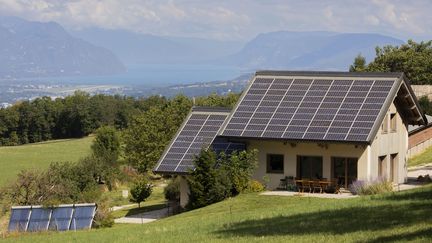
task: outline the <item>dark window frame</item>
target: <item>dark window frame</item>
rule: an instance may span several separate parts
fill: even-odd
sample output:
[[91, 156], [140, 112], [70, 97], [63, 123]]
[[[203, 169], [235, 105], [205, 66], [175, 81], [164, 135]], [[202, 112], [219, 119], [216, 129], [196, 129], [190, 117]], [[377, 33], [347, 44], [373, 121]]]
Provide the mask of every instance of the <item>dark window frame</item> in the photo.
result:
[[[278, 154], [269, 153], [266, 157], [266, 173], [273, 174], [284, 174], [284, 161], [285, 159], [283, 154]], [[280, 170], [276, 170], [272, 169], [271, 163], [271, 158], [274, 158], [276, 156], [280, 156], [282, 157], [282, 161], [274, 161], [277, 162], [282, 162], [282, 169]]]
[[397, 117], [396, 113], [391, 113], [390, 116], [390, 124], [389, 128], [390, 132], [397, 132]]

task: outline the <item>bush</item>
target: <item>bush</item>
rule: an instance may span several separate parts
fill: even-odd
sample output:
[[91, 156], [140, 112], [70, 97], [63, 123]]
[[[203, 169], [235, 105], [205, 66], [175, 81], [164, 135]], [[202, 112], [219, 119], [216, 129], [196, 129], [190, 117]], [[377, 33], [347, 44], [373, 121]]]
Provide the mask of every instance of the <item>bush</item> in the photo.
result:
[[151, 194], [152, 190], [152, 184], [148, 183], [146, 179], [142, 178], [136, 181], [132, 186], [130, 190], [130, 202], [137, 203], [138, 203], [138, 207], [140, 207], [140, 203], [145, 201]]
[[164, 189], [164, 193], [165, 199], [167, 199], [169, 201], [179, 201], [180, 199], [180, 178], [178, 177], [174, 177]]
[[351, 184], [349, 189], [353, 194], [358, 195], [373, 195], [393, 191], [393, 187], [392, 182], [382, 178], [378, 178], [377, 180], [369, 181], [361, 181], [359, 180], [355, 181]]
[[189, 203], [187, 207], [191, 209], [202, 207], [222, 200], [245, 191], [249, 188], [249, 182], [256, 165], [257, 158], [256, 160], [257, 151], [248, 152], [244, 151], [239, 152], [235, 152], [229, 156], [222, 154], [218, 157], [214, 151], [210, 150], [202, 150], [199, 156], [195, 158], [194, 163], [195, 167], [188, 179], [190, 191]]
[[114, 224], [114, 218], [110, 210], [108, 203], [106, 201], [98, 204], [98, 209], [97, 207], [96, 213], [94, 218], [93, 227], [96, 228], [112, 227]]
[[250, 180], [249, 182], [247, 191], [250, 192], [259, 192], [264, 191], [265, 188], [263, 184], [256, 180]]

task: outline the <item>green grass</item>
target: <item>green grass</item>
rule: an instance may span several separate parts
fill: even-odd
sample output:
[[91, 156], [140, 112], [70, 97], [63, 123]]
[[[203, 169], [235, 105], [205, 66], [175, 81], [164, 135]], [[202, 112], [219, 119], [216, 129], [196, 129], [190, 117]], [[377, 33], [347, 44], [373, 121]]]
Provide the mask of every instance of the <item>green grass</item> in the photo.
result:
[[[141, 213], [153, 210], [161, 209], [167, 206], [166, 205], [166, 204], [163, 192], [163, 188], [159, 187], [154, 187], [153, 190], [152, 194], [150, 196], [145, 202], [141, 203], [141, 207], [139, 209], [137, 203], [133, 206], [123, 209], [115, 211], [113, 213], [114, 218], [118, 218], [122, 217]], [[129, 199], [124, 199], [123, 203], [118, 205], [120, 205], [133, 204], [127, 200]]]
[[408, 160], [408, 165], [409, 167], [422, 165], [425, 164], [432, 163], [432, 147], [430, 147], [420, 154], [415, 156], [412, 158]]
[[90, 148], [93, 138], [94, 137], [86, 137], [81, 139], [75, 139], [55, 140], [39, 143], [7, 147], [0, 147], [0, 186], [2, 186], [9, 181], [13, 180], [20, 171], [26, 169], [44, 169], [48, 167], [51, 162], [69, 161], [74, 162], [90, 153]]
[[200, 209], [184, 213], [144, 225], [116, 225], [112, 228], [73, 232], [49, 232], [11, 236], [3, 241], [8, 242], [157, 242], [205, 242], [209, 241], [234, 242], [391, 242], [421, 241], [430, 242], [432, 234], [432, 185], [405, 192], [391, 193], [375, 196], [367, 196], [351, 199], [327, 199], [296, 197], [266, 196], [254, 194], [246, 194]]

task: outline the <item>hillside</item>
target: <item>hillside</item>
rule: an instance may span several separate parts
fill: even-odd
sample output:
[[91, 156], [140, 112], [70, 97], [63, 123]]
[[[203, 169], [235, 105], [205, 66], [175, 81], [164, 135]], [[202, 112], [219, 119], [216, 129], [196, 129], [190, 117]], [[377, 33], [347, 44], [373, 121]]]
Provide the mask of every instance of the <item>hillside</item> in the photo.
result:
[[353, 61], [354, 57], [360, 53], [369, 61], [373, 59], [375, 55], [375, 47], [386, 45], [401, 45], [403, 41], [391, 37], [378, 34], [360, 33], [309, 32], [300, 32], [280, 31], [261, 34], [246, 44], [242, 50], [237, 53], [222, 60], [221, 62], [249, 69], [280, 69], [303, 70], [347, 70], [349, 66]]
[[162, 36], [140, 33], [136, 33], [125, 30], [112, 30], [97, 28], [90, 28], [88, 29], [77, 30], [70, 32], [75, 36], [83, 39], [95, 45], [107, 48], [112, 51], [125, 63], [129, 65], [144, 64], [183, 64], [188, 63], [201, 64], [202, 61], [206, 61], [236, 53], [242, 47], [243, 43], [235, 41], [223, 41], [195, 38], [189, 38]]
[[123, 65], [112, 52], [102, 47], [98, 47], [83, 40], [73, 37], [69, 34], [58, 24], [54, 22], [48, 22], [46, 23], [29, 21], [15, 17], [0, 17], [0, 79], [7, 78], [41, 77], [58, 76], [93, 75], [100, 75], [120, 73], [126, 71]]
[[74, 162], [90, 153], [90, 146], [93, 140], [92, 136], [87, 138], [77, 139], [53, 140], [45, 142], [18, 146], [6, 147], [0, 147], [0, 187], [9, 181], [13, 180], [20, 171], [26, 169], [44, 169], [48, 167], [51, 162], [69, 161]]
[[262, 242], [367, 242], [419, 241], [428, 242], [432, 236], [432, 206], [432, 184], [423, 188], [402, 192], [385, 194], [378, 196], [368, 196], [351, 199], [328, 199], [272, 196], [263, 196], [252, 194], [243, 195], [200, 209], [188, 212], [148, 224], [140, 225], [116, 225], [112, 228], [96, 230], [74, 232], [25, 234], [19, 238], [12, 236], [4, 242], [55, 242], [140, 242], [144, 241], [159, 242]]

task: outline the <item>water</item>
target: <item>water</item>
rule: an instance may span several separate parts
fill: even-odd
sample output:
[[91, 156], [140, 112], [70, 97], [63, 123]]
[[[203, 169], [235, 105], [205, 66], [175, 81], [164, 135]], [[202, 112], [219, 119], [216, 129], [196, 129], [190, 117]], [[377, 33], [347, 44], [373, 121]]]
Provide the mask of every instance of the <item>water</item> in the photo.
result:
[[239, 68], [228, 66], [200, 65], [176, 65], [141, 65], [129, 66], [127, 72], [121, 74], [105, 76], [86, 76], [64, 77], [40, 78], [19, 79], [25, 81], [36, 81], [53, 83], [74, 84], [91, 84], [95, 85], [100, 84], [125, 85], [138, 85], [151, 88], [156, 87], [161, 87], [179, 84], [186, 84], [211, 81], [230, 80], [248, 72]]

